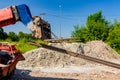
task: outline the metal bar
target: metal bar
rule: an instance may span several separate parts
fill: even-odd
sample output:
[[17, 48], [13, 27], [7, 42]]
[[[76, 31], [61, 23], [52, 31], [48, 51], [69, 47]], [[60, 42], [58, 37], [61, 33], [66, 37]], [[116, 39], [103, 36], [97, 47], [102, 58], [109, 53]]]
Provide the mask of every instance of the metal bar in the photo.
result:
[[67, 50], [60, 48], [58, 48], [56, 47], [43, 44], [34, 42], [30, 42], [28, 43], [36, 46], [40, 46], [44, 48], [52, 50], [63, 53], [69, 54], [71, 56], [82, 58], [87, 60], [95, 62], [109, 66], [119, 69], [120, 69], [120, 64], [115, 63], [108, 61], [96, 58], [92, 57], [82, 54], [77, 53]]
[[49, 42], [52, 41], [50, 42], [55, 41], [59, 41], [70, 40], [74, 40], [71, 38], [62, 38], [58, 39], [46, 39], [43, 41], [47, 41]]

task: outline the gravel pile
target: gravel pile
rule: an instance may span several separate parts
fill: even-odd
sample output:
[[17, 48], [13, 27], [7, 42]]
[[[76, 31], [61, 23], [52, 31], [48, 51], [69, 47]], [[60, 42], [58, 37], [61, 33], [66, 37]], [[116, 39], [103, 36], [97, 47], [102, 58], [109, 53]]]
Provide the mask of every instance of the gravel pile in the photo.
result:
[[[76, 58], [65, 54], [62, 54], [58, 52], [42, 48], [38, 48], [38, 49], [33, 50], [25, 53], [24, 56], [26, 59], [27, 60], [18, 63], [17, 66], [26, 67], [57, 67], [74, 66], [80, 66], [84, 65], [95, 64], [93, 63], [80, 58]], [[100, 41], [92, 41], [85, 44], [81, 43], [61, 43], [63, 44], [59, 43], [52, 43], [48, 44], [56, 47], [57, 47], [66, 49], [71, 51], [76, 52], [80, 54], [84, 54], [98, 58], [109, 60], [112, 59], [116, 59], [120, 58], [120, 54], [119, 56], [116, 51], [115, 51], [106, 44], [104, 42]]]
[[[112, 48], [102, 41], [91, 41], [85, 44], [90, 47], [86, 49], [89, 50], [86, 52], [86, 56], [87, 55], [98, 58], [106, 60], [116, 59], [120, 59], [120, 55], [114, 50]], [[84, 49], [85, 51], [87, 50], [85, 49]]]
[[40, 49], [35, 49], [35, 50], [27, 52], [24, 56], [26, 60], [24, 61], [19, 62], [18, 66], [27, 67], [63, 67], [67, 65], [67, 66], [72, 65], [83, 65], [87, 62], [85, 60], [76, 58], [68, 55], [59, 53], [55, 51], [47, 50], [48, 49], [38, 48]]

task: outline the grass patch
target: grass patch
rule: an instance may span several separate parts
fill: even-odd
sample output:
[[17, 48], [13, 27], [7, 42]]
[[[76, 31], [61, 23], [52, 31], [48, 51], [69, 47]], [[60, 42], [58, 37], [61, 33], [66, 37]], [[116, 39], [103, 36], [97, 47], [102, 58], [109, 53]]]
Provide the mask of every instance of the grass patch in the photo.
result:
[[37, 46], [31, 45], [27, 43], [27, 39], [25, 38], [23, 39], [21, 39], [17, 44], [16, 48], [18, 49], [23, 53], [28, 52], [26, 51], [32, 50], [38, 48]]
[[[0, 40], [0, 42], [8, 42], [12, 44], [16, 44], [16, 49], [20, 50], [22, 52], [20, 53], [25, 53], [26, 52], [34, 49], [39, 48], [39, 47], [32, 45], [28, 44], [27, 41], [29, 41], [25, 38], [22, 39], [17, 42], [14, 42], [9, 39], [4, 40]], [[33, 40], [33, 41], [45, 44], [49, 44], [48, 43], [41, 40]]]

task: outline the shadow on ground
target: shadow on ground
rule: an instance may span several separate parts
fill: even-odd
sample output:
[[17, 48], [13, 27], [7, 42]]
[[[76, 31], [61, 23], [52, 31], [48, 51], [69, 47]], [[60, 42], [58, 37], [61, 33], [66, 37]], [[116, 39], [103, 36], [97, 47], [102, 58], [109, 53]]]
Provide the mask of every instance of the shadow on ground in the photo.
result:
[[64, 78], [60, 78], [46, 77], [37, 77], [31, 76], [28, 74], [32, 71], [28, 70], [22, 70], [18, 69], [14, 72], [16, 73], [9, 79], [7, 80], [76, 80], [74, 79]]

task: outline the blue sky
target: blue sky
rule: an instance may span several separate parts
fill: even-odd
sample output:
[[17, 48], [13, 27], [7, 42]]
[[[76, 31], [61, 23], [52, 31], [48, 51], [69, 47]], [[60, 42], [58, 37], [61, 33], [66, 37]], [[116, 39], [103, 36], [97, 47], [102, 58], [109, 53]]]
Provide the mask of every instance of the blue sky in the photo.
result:
[[[73, 26], [79, 24], [81, 27], [81, 25], [85, 25], [87, 16], [96, 12], [100, 10], [102, 11], [104, 17], [108, 20], [112, 22], [116, 18], [119, 22], [120, 20], [120, 0], [0, 0], [0, 7], [1, 9], [9, 6], [15, 5], [26, 4], [30, 9], [32, 16], [36, 16], [34, 15], [40, 16], [41, 13], [45, 13], [44, 19], [50, 23], [51, 24], [51, 28], [52, 32], [54, 32], [59, 38], [60, 36], [60, 24], [61, 26], [61, 37], [70, 37], [71, 33], [72, 32], [74, 28]], [[17, 24], [6, 26], [8, 27], [4, 27], [4, 29], [6, 32], [13, 31], [17, 33], [17, 32], [22, 31], [26, 33], [30, 33], [30, 29], [29, 31], [26, 26], [25, 26], [20, 22], [15, 23]], [[61, 5], [61, 8], [58, 6]]]

